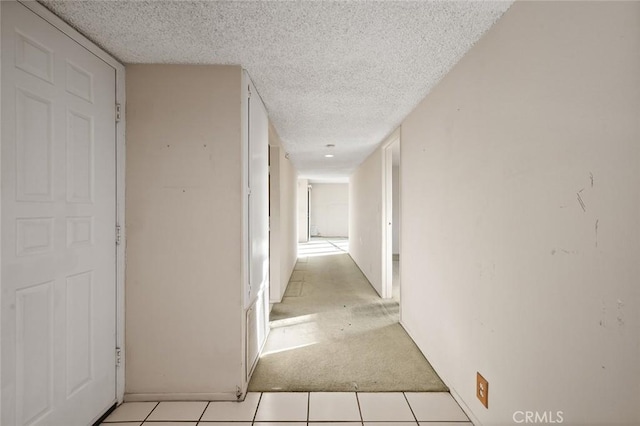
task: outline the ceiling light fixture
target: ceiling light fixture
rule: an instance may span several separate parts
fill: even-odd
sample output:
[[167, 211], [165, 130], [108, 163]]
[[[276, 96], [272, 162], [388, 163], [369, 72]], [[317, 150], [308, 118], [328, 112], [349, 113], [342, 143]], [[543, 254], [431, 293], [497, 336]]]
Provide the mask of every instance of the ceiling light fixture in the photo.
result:
[[335, 156], [332, 154], [326, 154], [325, 157], [327, 158], [331, 158]]

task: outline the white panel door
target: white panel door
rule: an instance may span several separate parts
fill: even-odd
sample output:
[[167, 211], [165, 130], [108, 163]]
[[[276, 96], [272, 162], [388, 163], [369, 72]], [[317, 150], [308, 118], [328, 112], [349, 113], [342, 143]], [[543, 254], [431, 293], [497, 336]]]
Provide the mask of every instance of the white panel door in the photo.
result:
[[2, 260], [1, 270], [2, 306], [1, 312], [2, 364], [1, 373], [2, 425], [48, 425], [83, 426], [91, 423], [115, 402], [115, 332], [116, 316], [115, 237], [115, 70], [19, 3], [2, 1], [2, 83], [1, 210]]

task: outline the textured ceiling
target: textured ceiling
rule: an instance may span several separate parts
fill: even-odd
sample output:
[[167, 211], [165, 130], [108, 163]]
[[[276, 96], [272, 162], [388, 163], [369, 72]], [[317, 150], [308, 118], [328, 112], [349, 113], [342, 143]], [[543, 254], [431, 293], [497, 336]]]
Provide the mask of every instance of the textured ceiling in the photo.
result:
[[[508, 8], [512, 2], [457, 1], [453, 2], [365, 1], [349, 2], [301, 1], [76, 1], [40, 0], [49, 8], [124, 63], [162, 63], [239, 64], [248, 70], [267, 108], [270, 118], [301, 177], [319, 180], [346, 178], [406, 116], [440, 79]], [[332, 158], [323, 157], [329, 151], [336, 155]], [[326, 144], [335, 144], [335, 148], [326, 148]]]

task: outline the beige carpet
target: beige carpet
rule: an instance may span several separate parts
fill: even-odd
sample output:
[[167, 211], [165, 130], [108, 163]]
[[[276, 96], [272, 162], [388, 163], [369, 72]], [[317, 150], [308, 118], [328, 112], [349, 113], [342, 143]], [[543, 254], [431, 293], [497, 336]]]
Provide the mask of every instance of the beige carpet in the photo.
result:
[[282, 303], [274, 305], [271, 314], [271, 331], [262, 356], [258, 363], [249, 386], [250, 391], [442, 391], [448, 390], [419, 350], [398, 322], [399, 305], [396, 299], [381, 300], [347, 253], [328, 256], [302, 258], [298, 261]]

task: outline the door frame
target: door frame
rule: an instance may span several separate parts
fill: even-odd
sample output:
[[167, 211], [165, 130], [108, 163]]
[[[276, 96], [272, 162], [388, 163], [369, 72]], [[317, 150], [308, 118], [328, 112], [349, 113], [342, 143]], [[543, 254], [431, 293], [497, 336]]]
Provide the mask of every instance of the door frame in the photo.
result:
[[[241, 331], [242, 337], [240, 385], [237, 389], [236, 398], [241, 399], [247, 392], [249, 383], [265, 344], [269, 331], [269, 314], [270, 270], [266, 275], [266, 284], [263, 280], [259, 284], [261, 288], [253, 296], [252, 265], [254, 261], [254, 253], [252, 249], [252, 240], [254, 235], [251, 224], [256, 214], [264, 213], [266, 218], [266, 245], [270, 243], [269, 229], [270, 225], [269, 208], [270, 168], [267, 160], [266, 179], [267, 200], [266, 210], [261, 213], [258, 205], [256, 213], [252, 207], [251, 193], [261, 188], [252, 188], [252, 155], [253, 143], [251, 131], [254, 120], [251, 118], [259, 115], [252, 113], [252, 101], [258, 109], [262, 109], [266, 120], [267, 135], [265, 139], [267, 159], [270, 152], [269, 138], [270, 132], [267, 112], [264, 103], [247, 70], [243, 68], [241, 80], [241, 133], [242, 183], [243, 191], [242, 214], [243, 219], [242, 234], [242, 283], [241, 304], [242, 310]], [[263, 316], [257, 319], [259, 327], [261, 320], [263, 325], [264, 340], [258, 342], [257, 353], [255, 360], [249, 358], [249, 315], [252, 310]], [[266, 268], [270, 267], [270, 257], [267, 251]], [[256, 327], [256, 331], [260, 337], [261, 330]]]
[[306, 210], [307, 214], [306, 228], [307, 232], [307, 241], [311, 241], [311, 196], [312, 186], [308, 181], [307, 188], [307, 206]]
[[382, 146], [382, 204], [381, 225], [382, 229], [381, 272], [381, 298], [389, 298], [393, 297], [393, 200], [392, 194], [393, 156], [392, 150], [395, 143], [400, 144], [400, 130], [396, 129], [386, 140]]
[[[115, 69], [116, 84], [115, 91], [116, 103], [120, 105], [120, 120], [115, 124], [116, 130], [116, 225], [120, 227], [120, 244], [116, 246], [116, 338], [114, 350], [120, 349], [116, 356], [119, 361], [118, 365], [115, 369], [116, 377], [116, 398], [118, 403], [122, 403], [125, 389], [125, 344], [124, 333], [125, 329], [124, 316], [125, 249], [126, 244], [125, 223], [125, 157], [126, 153], [125, 134], [126, 124], [125, 103], [125, 67], [119, 61], [96, 45], [42, 5], [34, 1], [20, 0], [12, 0], [21, 4], [56, 28], [97, 57]], [[1, 7], [0, 9], [0, 23], [1, 21]], [[0, 84], [0, 97], [2, 96]], [[0, 134], [0, 147], [2, 142]]]

